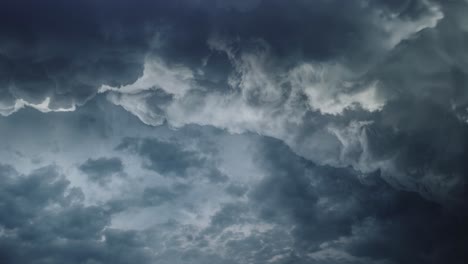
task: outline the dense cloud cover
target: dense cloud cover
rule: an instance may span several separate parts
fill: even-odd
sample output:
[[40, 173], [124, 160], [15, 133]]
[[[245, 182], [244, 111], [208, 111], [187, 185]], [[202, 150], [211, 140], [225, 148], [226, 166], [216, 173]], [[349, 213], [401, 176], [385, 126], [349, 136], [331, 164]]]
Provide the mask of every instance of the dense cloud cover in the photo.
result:
[[75, 1], [53, 0], [7, 0], [0, 2], [0, 263], [201, 263], [318, 263], [323, 264], [366, 263], [466, 263], [468, 238], [467, 192], [468, 128], [468, 2], [464, 0], [186, 0], [164, 1], [91, 0]]

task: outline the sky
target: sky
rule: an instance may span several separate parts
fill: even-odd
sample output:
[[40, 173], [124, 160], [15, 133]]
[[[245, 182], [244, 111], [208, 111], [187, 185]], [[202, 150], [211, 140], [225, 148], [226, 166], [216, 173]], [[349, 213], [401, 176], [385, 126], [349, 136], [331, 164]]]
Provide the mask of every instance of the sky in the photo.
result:
[[468, 262], [468, 185], [468, 0], [221, 0], [1, 0], [0, 13], [0, 263], [5, 264], [323, 264], [460, 264]]

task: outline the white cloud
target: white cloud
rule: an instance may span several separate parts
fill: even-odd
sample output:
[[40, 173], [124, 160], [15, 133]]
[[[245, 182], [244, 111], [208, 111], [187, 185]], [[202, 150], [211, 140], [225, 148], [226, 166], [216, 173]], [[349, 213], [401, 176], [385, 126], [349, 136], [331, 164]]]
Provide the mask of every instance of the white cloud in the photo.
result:
[[392, 49], [402, 41], [407, 39], [424, 29], [436, 27], [439, 21], [445, 17], [441, 9], [441, 7], [429, 0], [423, 0], [420, 2], [421, 6], [426, 11], [421, 16], [414, 20], [406, 18], [399, 13], [388, 13], [378, 10], [374, 12], [373, 17], [374, 23], [382, 27], [383, 31], [387, 36], [384, 40], [383, 45], [388, 50]]
[[53, 112], [68, 112], [75, 111], [76, 109], [76, 104], [72, 104], [72, 106], [68, 108], [51, 108], [50, 105], [51, 99], [50, 97], [46, 97], [41, 103], [37, 104], [31, 103], [23, 99], [16, 99], [13, 104], [9, 105], [0, 105], [0, 115], [7, 116], [12, 114], [25, 107], [30, 107], [44, 113]]
[[375, 81], [368, 83], [353, 81], [356, 77], [353, 72], [341, 65], [337, 64], [317, 64], [305, 63], [292, 69], [288, 74], [287, 79], [292, 85], [294, 89], [304, 92], [308, 99], [311, 108], [326, 114], [340, 114], [346, 109], [358, 105], [369, 111], [376, 111], [381, 109], [384, 104], [384, 99], [378, 97], [378, 82]]
[[119, 87], [113, 87], [106, 85], [101, 86], [98, 92], [103, 93], [107, 91], [111, 91], [123, 94], [137, 94], [144, 91], [161, 89], [167, 93], [177, 96], [182, 96], [189, 90], [193, 88], [193, 81], [194, 77], [193, 73], [189, 68], [179, 65], [169, 66], [161, 60], [157, 58], [150, 59], [147, 59], [144, 66], [144, 71], [142, 76], [137, 81], [132, 84]]

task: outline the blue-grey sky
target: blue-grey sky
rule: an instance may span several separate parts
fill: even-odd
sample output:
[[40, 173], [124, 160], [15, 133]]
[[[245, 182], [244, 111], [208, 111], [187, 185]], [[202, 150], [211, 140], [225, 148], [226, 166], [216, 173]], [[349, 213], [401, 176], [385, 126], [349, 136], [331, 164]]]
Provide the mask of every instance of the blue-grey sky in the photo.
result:
[[153, 264], [434, 264], [467, 262], [468, 229], [467, 176], [468, 164], [468, 1], [460, 0], [102, 0], [2, 0], [0, 6], [0, 263], [9, 264]]

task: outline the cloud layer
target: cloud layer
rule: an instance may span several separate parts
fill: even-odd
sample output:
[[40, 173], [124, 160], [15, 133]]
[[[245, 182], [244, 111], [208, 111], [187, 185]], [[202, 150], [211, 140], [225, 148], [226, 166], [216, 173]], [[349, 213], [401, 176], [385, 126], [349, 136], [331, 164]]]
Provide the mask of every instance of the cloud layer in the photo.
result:
[[270, 0], [222, 1], [218, 0], [138, 1], [9, 1], [0, 3], [0, 140], [0, 258], [6, 263], [377, 263], [465, 263], [464, 245], [468, 242], [465, 162], [468, 157], [467, 20], [468, 2], [460, 0], [339, 1], [335, 0]]

